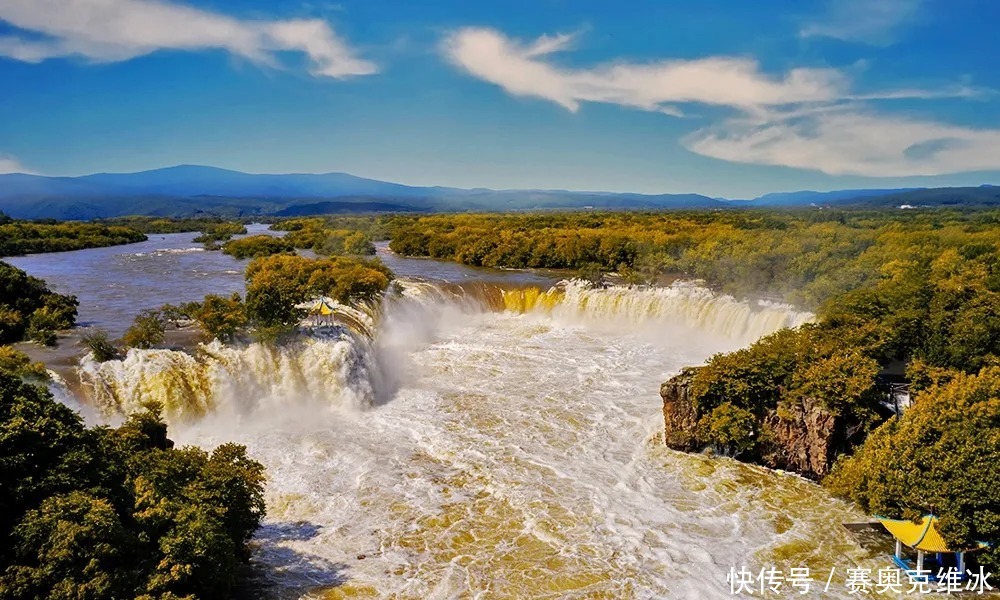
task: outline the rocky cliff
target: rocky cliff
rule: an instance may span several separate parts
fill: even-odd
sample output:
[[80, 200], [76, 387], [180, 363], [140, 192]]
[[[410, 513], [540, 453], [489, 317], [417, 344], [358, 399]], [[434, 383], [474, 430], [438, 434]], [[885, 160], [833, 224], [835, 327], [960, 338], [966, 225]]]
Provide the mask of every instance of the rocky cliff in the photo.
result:
[[[754, 432], [760, 442], [752, 451], [738, 455], [739, 459], [764, 465], [773, 468], [797, 472], [811, 478], [820, 478], [827, 474], [837, 456], [846, 450], [852, 427], [843, 418], [831, 412], [818, 401], [807, 398], [768, 411], [759, 421], [760, 431]], [[714, 444], [704, 438], [704, 433], [698, 425], [703, 416], [690, 393], [690, 383], [695, 371], [690, 369], [660, 385], [663, 405], [665, 443], [669, 448], [688, 452], [712, 449]]]

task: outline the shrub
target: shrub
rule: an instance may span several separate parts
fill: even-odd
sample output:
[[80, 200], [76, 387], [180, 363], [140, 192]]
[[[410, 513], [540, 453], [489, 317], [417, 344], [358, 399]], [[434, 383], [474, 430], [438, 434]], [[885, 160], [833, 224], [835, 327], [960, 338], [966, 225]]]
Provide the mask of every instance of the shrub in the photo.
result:
[[122, 343], [128, 348], [148, 349], [163, 342], [165, 335], [165, 323], [161, 311], [147, 309], [142, 311], [135, 317], [132, 325], [127, 329], [122, 338]]
[[737, 456], [753, 449], [758, 445], [760, 429], [757, 419], [751, 412], [734, 406], [727, 402], [718, 406], [710, 413], [702, 417], [699, 422], [699, 437], [720, 448], [724, 452], [733, 456]]
[[0, 346], [0, 372], [6, 372], [15, 376], [42, 379], [48, 379], [48, 373], [43, 363], [39, 362], [32, 362], [28, 355], [10, 346]]
[[117, 347], [111, 342], [107, 333], [102, 330], [96, 330], [86, 334], [82, 337], [82, 341], [86, 347], [90, 350], [94, 359], [98, 362], [104, 362], [121, 358], [121, 353]]

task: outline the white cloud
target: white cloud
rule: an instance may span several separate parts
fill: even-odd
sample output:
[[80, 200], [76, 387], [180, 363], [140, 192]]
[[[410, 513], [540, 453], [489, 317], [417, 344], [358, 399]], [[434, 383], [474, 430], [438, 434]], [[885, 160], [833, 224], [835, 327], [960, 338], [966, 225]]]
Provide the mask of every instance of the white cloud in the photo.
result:
[[444, 52], [449, 60], [472, 75], [500, 86], [512, 95], [539, 97], [559, 104], [572, 111], [577, 111], [581, 102], [601, 102], [672, 113], [671, 104], [691, 102], [738, 107], [832, 100], [844, 92], [846, 81], [842, 74], [832, 69], [795, 69], [780, 77], [764, 75], [755, 60], [735, 57], [714, 57], [692, 60], [675, 60], [646, 63], [612, 63], [585, 69], [561, 67], [550, 60], [552, 54], [568, 49], [572, 35], [544, 36], [526, 44], [509, 39], [496, 30], [483, 28], [463, 28], [448, 36], [444, 44]]
[[544, 36], [527, 43], [515, 41], [492, 29], [464, 28], [446, 37], [443, 50], [448, 59], [467, 73], [497, 85], [512, 95], [543, 98], [576, 112], [585, 101], [605, 103], [681, 116], [679, 105], [710, 105], [729, 109], [732, 115], [681, 140], [693, 152], [728, 161], [809, 169], [836, 175], [898, 176], [935, 175], [965, 171], [1000, 169], [1000, 130], [956, 126], [930, 120], [901, 117], [874, 110], [872, 106], [909, 98], [935, 102], [948, 97], [962, 99], [983, 95], [983, 91], [967, 86], [950, 86], [933, 90], [900, 89], [861, 93], [854, 91], [848, 73], [832, 69], [793, 69], [781, 76], [766, 75], [755, 61], [745, 58], [721, 57], [641, 63], [618, 62], [588, 67], [567, 67], [554, 60], [553, 54], [570, 49], [574, 36]]
[[14, 157], [6, 155], [0, 155], [0, 174], [21, 173], [33, 173], [25, 167]]
[[240, 20], [224, 15], [169, 2], [154, 0], [0, 0], [0, 19], [26, 32], [0, 37], [0, 55], [28, 62], [37, 62], [56, 57], [79, 56], [96, 61], [122, 61], [164, 49], [189, 50], [222, 49], [260, 64], [278, 66], [278, 52], [301, 52], [309, 58], [313, 75], [338, 78], [375, 73], [375, 64], [358, 57], [336, 34], [324, 20], [292, 20], [262, 21]]
[[801, 37], [829, 37], [849, 41], [878, 45], [886, 45], [893, 42], [902, 28], [913, 23], [918, 17], [925, 0], [829, 0], [828, 10], [822, 19], [808, 23], [802, 27], [799, 33]]
[[1000, 130], [962, 127], [925, 120], [873, 113], [852, 107], [784, 118], [764, 119], [732, 119], [715, 128], [698, 131], [684, 140], [686, 146], [696, 153], [729, 161], [755, 164], [776, 165], [818, 170], [833, 175], [857, 175], [877, 177], [935, 175], [982, 170], [1000, 169]]

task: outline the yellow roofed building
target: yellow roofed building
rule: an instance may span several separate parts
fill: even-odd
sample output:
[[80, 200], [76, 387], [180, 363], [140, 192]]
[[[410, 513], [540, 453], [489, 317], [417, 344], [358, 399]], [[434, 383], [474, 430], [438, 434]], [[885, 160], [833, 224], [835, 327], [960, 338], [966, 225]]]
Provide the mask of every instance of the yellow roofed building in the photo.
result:
[[[973, 548], [950, 548], [938, 530], [938, 518], [934, 515], [926, 515], [918, 521], [890, 519], [878, 517], [879, 521], [896, 540], [894, 560], [904, 570], [916, 572], [918, 576], [927, 571], [928, 567], [942, 567], [944, 562], [943, 555], [954, 553], [956, 570], [965, 575], [965, 555], [967, 551], [977, 550], [985, 546], [980, 544]], [[907, 561], [903, 555], [903, 546], [916, 550], [916, 561], [915, 565]], [[932, 570], [927, 578], [934, 580], [934, 571]]]

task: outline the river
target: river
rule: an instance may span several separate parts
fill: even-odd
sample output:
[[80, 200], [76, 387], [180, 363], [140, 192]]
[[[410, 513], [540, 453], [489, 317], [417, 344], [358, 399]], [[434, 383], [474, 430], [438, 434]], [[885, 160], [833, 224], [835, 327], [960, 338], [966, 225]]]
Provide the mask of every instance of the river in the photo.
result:
[[[126, 411], [144, 397], [164, 401], [175, 441], [209, 448], [229, 439], [243, 444], [268, 468], [267, 520], [253, 542], [259, 596], [285, 598], [730, 598], [729, 568], [810, 567], [816, 580], [810, 597], [847, 597], [847, 567], [883, 567], [847, 536], [840, 524], [865, 518], [809, 481], [726, 459], [673, 453], [657, 441], [662, 425], [659, 384], [682, 368], [807, 317], [785, 307], [746, 305], [695, 287], [592, 290], [572, 285], [557, 293], [548, 292], [556, 274], [472, 269], [449, 263], [395, 257], [382, 246], [378, 251], [402, 279], [403, 296], [385, 304], [375, 340], [344, 331], [279, 350], [206, 345], [196, 356], [171, 350], [132, 351], [124, 361], [82, 365], [88, 403], [109, 411]], [[81, 298], [81, 321], [119, 332], [138, 309], [242, 290], [242, 263], [220, 253], [199, 251], [190, 234], [176, 234], [129, 246], [15, 258], [10, 262]], [[487, 303], [476, 284], [495, 291], [503, 304]], [[838, 574], [827, 594], [819, 593], [833, 567]]]

